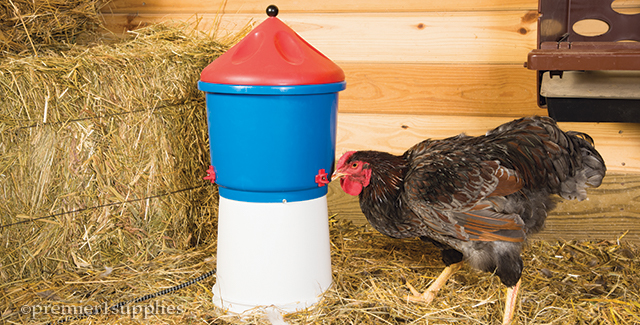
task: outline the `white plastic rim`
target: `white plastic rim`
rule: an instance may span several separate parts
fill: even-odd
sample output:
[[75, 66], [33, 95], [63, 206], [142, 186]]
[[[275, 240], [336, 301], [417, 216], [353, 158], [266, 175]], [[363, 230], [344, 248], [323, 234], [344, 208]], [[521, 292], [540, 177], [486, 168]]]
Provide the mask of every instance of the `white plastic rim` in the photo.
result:
[[231, 200], [220, 196], [219, 207], [217, 261], [217, 281], [213, 288], [213, 302], [216, 306], [233, 313], [240, 313], [263, 306], [273, 306], [286, 313], [308, 308], [321, 300], [322, 295], [332, 284], [327, 202], [326, 196], [306, 201], [275, 203], [256, 203]]

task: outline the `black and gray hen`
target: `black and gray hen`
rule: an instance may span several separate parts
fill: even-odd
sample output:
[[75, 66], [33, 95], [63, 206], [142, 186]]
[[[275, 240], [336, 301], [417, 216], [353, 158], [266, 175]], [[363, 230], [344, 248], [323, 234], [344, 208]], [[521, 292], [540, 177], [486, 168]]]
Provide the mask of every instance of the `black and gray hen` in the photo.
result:
[[509, 289], [505, 306], [504, 323], [512, 321], [523, 265], [521, 251], [527, 236], [541, 230], [548, 213], [554, 206], [552, 195], [556, 194], [566, 199], [584, 200], [587, 196], [586, 188], [600, 186], [606, 170], [603, 159], [594, 147], [593, 140], [585, 133], [561, 130], [550, 117], [527, 117], [504, 124], [482, 136], [474, 137], [463, 134], [441, 140], [424, 140], [398, 156], [376, 151], [347, 152], [339, 159], [333, 179], [340, 179], [341, 186], [346, 193], [359, 196], [361, 209], [372, 226], [383, 234], [396, 238], [418, 237], [436, 244], [442, 251], [442, 259], [447, 266], [439, 278], [421, 295], [410, 286], [413, 293], [412, 300], [430, 301], [463, 260], [476, 269], [495, 273]]

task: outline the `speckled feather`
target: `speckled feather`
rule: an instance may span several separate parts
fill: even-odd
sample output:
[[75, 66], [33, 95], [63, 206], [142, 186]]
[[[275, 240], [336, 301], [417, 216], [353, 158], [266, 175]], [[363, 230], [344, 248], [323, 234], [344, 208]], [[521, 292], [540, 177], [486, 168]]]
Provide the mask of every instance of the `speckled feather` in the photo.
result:
[[529, 117], [507, 123], [478, 137], [467, 136], [463, 134], [442, 140], [425, 140], [415, 145], [400, 156], [374, 151], [358, 151], [341, 160], [336, 170], [346, 171], [346, 166], [354, 162], [363, 162], [371, 171], [370, 181], [359, 194], [361, 209], [374, 228], [386, 235], [397, 238], [416, 237], [434, 242], [443, 249], [443, 259], [448, 264], [457, 262], [463, 257], [473, 266], [484, 271], [495, 272], [506, 285], [513, 286], [520, 277], [522, 266], [520, 251], [527, 235], [541, 230], [548, 212], [554, 205], [550, 195], [557, 194], [567, 199], [585, 200], [587, 186], [599, 186], [606, 171], [603, 159], [595, 149], [591, 138], [587, 134], [576, 132], [563, 132], [549, 117]]

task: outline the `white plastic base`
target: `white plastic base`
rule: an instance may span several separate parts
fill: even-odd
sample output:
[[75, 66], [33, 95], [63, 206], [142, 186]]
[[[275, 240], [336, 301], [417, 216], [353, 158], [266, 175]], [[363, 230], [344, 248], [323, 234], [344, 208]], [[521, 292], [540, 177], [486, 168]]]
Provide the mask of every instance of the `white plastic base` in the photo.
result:
[[321, 296], [332, 284], [328, 216], [326, 195], [313, 200], [284, 203], [254, 203], [231, 200], [220, 196], [219, 209], [217, 259], [217, 281], [213, 288], [213, 303], [220, 308], [235, 313], [240, 313], [262, 306], [273, 306], [286, 313], [304, 309], [309, 307], [321, 300]]

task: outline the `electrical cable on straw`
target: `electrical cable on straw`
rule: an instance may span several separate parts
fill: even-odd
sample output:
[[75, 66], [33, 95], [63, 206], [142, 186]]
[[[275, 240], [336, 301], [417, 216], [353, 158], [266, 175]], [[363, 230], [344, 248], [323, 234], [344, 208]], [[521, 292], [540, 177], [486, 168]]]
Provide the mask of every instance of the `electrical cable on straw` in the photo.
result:
[[[120, 308], [126, 305], [133, 303], [138, 303], [146, 301], [153, 298], [171, 293], [177, 291], [194, 284], [202, 281], [212, 276], [216, 273], [216, 268], [196, 278], [175, 286], [150, 294], [131, 300], [127, 301], [123, 301], [116, 304], [108, 308], [109, 311], [116, 311]], [[95, 313], [86, 313], [79, 315], [71, 317], [66, 317], [55, 322], [49, 322], [45, 325], [59, 324], [64, 323], [75, 320], [83, 319], [91, 316], [91, 315], [103, 313], [104, 311], [98, 308]]]

